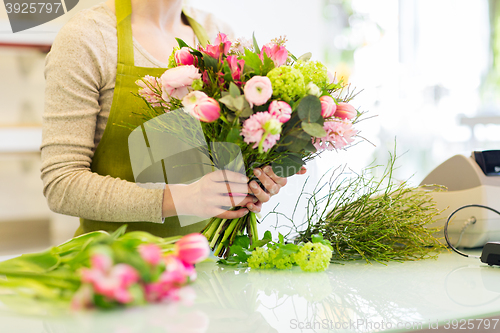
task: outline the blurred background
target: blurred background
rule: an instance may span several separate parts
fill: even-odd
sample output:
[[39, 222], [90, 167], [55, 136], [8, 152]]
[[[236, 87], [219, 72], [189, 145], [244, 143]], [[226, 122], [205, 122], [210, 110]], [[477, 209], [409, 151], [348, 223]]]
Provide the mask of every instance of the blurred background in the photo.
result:
[[[373, 162], [384, 165], [395, 148], [399, 157], [395, 177], [416, 186], [433, 169], [451, 156], [458, 154], [470, 155], [472, 151], [499, 148], [500, 135], [500, 0], [301, 0], [185, 0], [186, 5], [210, 11], [233, 27], [236, 36], [251, 38], [253, 32], [261, 45], [284, 34], [288, 39], [287, 48], [297, 56], [312, 51], [313, 59], [322, 61], [360, 94], [351, 103], [361, 111], [366, 111], [365, 120], [357, 125], [363, 140], [348, 150], [325, 154], [309, 167], [310, 183], [314, 183], [329, 168], [347, 164], [352, 170], [359, 170]], [[80, 0], [76, 7], [66, 14], [45, 24], [13, 35], [4, 6], [0, 6], [0, 255], [38, 250], [63, 241], [72, 236], [77, 226], [77, 219], [50, 212], [43, 196], [39, 171], [42, 112], [44, 101], [44, 59], [57, 32], [76, 12], [102, 2], [98, 0]], [[269, 204], [271, 208], [278, 203], [286, 211], [290, 211], [305, 179], [293, 176], [288, 187]]]

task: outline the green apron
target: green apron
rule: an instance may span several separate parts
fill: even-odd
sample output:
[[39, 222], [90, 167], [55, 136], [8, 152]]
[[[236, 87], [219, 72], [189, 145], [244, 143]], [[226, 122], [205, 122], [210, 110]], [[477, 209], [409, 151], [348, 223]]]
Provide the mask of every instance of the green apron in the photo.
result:
[[[165, 72], [166, 68], [150, 68], [134, 66], [134, 55], [131, 22], [131, 14], [132, 10], [130, 0], [116, 0], [117, 33], [118, 45], [116, 81], [111, 109], [105, 130], [92, 160], [91, 171], [103, 176], [108, 175], [112, 177], [134, 182], [134, 178], [129, 155], [128, 136], [132, 131], [119, 124], [130, 124], [134, 126], [140, 126], [143, 122], [135, 113], [144, 107], [144, 102], [131, 93], [138, 91], [138, 87], [135, 83], [139, 78], [149, 75], [159, 77]], [[148, 222], [127, 222], [127, 231], [143, 230], [158, 236], [163, 237], [186, 234], [201, 231], [207, 221], [200, 222], [182, 228], [177, 217], [165, 218], [164, 224]], [[89, 220], [81, 218], [79, 227], [76, 232], [75, 236], [97, 230], [114, 231], [126, 222], [110, 222]], [[202, 46], [205, 46], [209, 39], [207, 34], [203, 27], [193, 19], [186, 15], [190, 25]]]

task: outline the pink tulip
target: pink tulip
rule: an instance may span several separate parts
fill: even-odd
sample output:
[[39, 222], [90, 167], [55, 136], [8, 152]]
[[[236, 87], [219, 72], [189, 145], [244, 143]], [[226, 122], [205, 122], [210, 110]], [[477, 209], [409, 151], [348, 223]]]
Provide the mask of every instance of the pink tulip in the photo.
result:
[[282, 123], [284, 123], [288, 121], [291, 117], [292, 109], [289, 104], [283, 101], [272, 101], [270, 105], [268, 111], [269, 109], [270, 114], [277, 119]]
[[169, 69], [160, 77], [163, 92], [162, 94], [162, 98], [167, 101], [172, 97], [179, 99], [181, 99], [188, 94], [191, 86], [194, 80], [201, 78], [201, 74], [195, 66], [191, 65], [187, 65], [185, 66], [181, 66]]
[[199, 262], [207, 258], [209, 254], [209, 247], [208, 242], [206, 237], [198, 233], [194, 233], [185, 236], [180, 239], [175, 245], [176, 252], [178, 257], [182, 260], [187, 263], [192, 264]]
[[99, 271], [104, 272], [106, 272], [110, 270], [113, 264], [113, 262], [112, 258], [107, 255], [99, 253], [98, 253], [91, 255], [91, 266]]
[[279, 67], [285, 64], [288, 58], [288, 52], [286, 48], [280, 45], [279, 45], [272, 43], [268, 43], [262, 47], [261, 54], [260, 56], [263, 61], [263, 54], [265, 53], [268, 57], [272, 59], [276, 67]]
[[235, 82], [241, 84], [240, 79], [244, 68], [245, 62], [243, 59], [238, 60], [236, 55], [231, 55], [226, 58], [228, 62], [229, 68], [230, 68], [232, 77]]
[[182, 99], [182, 103], [184, 107], [184, 111], [190, 114], [197, 119], [204, 122], [212, 122], [216, 120], [220, 117], [220, 106], [218, 102], [214, 99], [209, 97], [204, 93], [199, 91], [193, 91], [187, 95]]
[[244, 87], [244, 93], [245, 97], [250, 104], [251, 108], [254, 105], [263, 105], [269, 100], [273, 93], [271, 81], [268, 77], [258, 76], [254, 76], [248, 81], [246, 83]]
[[175, 60], [178, 65], [193, 65], [194, 63], [194, 56], [190, 53], [190, 49], [188, 47], [184, 47], [179, 50], [176, 51], [174, 55]]
[[343, 119], [352, 119], [356, 117], [357, 113], [356, 109], [351, 105], [350, 104], [341, 102], [337, 106], [334, 116]]
[[160, 261], [162, 256], [162, 252], [160, 247], [155, 244], [142, 244], [138, 247], [138, 251], [142, 258], [148, 263], [154, 266], [156, 266]]
[[321, 114], [324, 118], [328, 118], [332, 117], [335, 113], [337, 109], [337, 106], [335, 102], [331, 96], [322, 96], [321, 98], [320, 96], [321, 106]]

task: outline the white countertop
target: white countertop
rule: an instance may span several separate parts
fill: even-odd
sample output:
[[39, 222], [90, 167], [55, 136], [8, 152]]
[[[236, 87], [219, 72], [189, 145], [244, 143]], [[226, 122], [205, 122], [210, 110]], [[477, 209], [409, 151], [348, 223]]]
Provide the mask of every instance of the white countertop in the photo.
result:
[[[198, 332], [368, 332], [390, 328], [405, 332], [404, 325], [428, 329], [430, 324], [444, 323], [448, 320], [491, 317], [500, 314], [500, 267], [489, 267], [474, 259], [465, 258], [451, 252], [441, 254], [437, 260], [425, 260], [384, 265], [359, 262], [342, 265], [332, 264], [325, 273], [304, 273], [297, 266], [290, 271], [237, 269], [210, 263], [202, 263], [197, 266], [198, 279], [191, 287], [197, 295], [193, 305], [175, 303], [156, 305], [112, 311], [98, 311], [70, 314], [46, 315], [41, 304], [23, 308], [28, 314], [13, 313], [0, 299], [0, 320], [2, 333], [41, 332], [78, 333]], [[316, 330], [306, 329], [307, 324], [316, 326]]]

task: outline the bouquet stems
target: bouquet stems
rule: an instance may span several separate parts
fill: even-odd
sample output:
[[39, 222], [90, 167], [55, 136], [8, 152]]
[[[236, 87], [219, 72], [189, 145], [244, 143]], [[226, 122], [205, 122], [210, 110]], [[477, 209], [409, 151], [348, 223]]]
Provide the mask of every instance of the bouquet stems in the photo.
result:
[[252, 244], [258, 240], [257, 219], [255, 213], [249, 212], [248, 214], [240, 218], [230, 220], [214, 217], [210, 220], [206, 227], [201, 232], [208, 240], [211, 248], [216, 256], [226, 258], [229, 253], [229, 248], [233, 243], [237, 235], [241, 235], [245, 233], [248, 235]]

